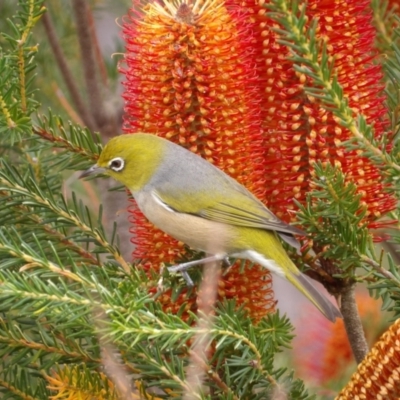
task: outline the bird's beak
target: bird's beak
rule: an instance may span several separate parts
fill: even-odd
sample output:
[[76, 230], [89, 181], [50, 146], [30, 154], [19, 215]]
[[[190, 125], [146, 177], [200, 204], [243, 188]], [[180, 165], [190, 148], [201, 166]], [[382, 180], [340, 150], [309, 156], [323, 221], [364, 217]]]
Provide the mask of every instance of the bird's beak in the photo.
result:
[[79, 178], [80, 179], [93, 175], [99, 174], [105, 172], [105, 168], [100, 167], [96, 164], [94, 165], [85, 171], [80, 174]]

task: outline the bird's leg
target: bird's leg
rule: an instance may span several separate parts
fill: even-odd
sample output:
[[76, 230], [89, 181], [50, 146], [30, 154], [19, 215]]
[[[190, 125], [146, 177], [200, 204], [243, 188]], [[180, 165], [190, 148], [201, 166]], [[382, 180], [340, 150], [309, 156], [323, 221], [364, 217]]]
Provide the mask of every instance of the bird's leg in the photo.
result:
[[228, 269], [233, 266], [232, 265], [230, 262], [229, 257], [225, 257], [222, 261], [222, 266], [227, 269]]
[[197, 260], [192, 261], [173, 266], [167, 268], [169, 272], [180, 272], [185, 271], [189, 269], [194, 266], [210, 262], [225, 260], [226, 258], [226, 254], [217, 254], [215, 255], [214, 255]]
[[192, 267], [197, 265], [206, 263], [211, 262], [224, 260], [226, 262], [227, 258], [226, 254], [217, 254], [215, 255], [209, 256], [201, 259], [188, 262], [174, 266], [169, 267], [167, 268], [169, 272], [181, 272], [183, 277], [185, 280], [188, 286], [193, 286], [193, 282], [190, 277], [188, 273], [186, 271]]
[[222, 260], [222, 267], [224, 268], [223, 273], [222, 275], [225, 276], [229, 273], [233, 266], [233, 265], [230, 261], [228, 257], [227, 257]]
[[182, 270], [181, 274], [184, 279], [186, 282], [187, 286], [193, 287], [194, 286], [194, 282], [193, 281], [188, 273], [189, 272], [183, 271]]

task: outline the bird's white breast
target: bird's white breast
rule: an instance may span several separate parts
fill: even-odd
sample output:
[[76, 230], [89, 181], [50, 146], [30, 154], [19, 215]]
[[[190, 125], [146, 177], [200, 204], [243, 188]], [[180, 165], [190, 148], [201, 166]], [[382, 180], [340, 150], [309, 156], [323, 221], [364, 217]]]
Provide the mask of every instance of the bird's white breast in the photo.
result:
[[235, 231], [229, 225], [209, 220], [190, 214], [177, 212], [163, 202], [157, 195], [157, 193], [149, 191], [145, 191], [133, 194], [139, 208], [148, 219], [151, 222], [160, 229], [176, 239], [185, 243], [195, 249], [207, 252], [211, 254], [230, 253], [235, 250], [230, 248]]

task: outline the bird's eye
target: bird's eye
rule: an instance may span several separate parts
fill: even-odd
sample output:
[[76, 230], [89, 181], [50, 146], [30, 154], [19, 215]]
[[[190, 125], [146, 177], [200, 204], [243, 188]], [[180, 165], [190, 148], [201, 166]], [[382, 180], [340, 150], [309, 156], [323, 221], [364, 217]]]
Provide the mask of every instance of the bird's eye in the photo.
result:
[[117, 172], [121, 171], [124, 167], [124, 161], [123, 159], [118, 157], [113, 159], [109, 162], [109, 167], [113, 170]]

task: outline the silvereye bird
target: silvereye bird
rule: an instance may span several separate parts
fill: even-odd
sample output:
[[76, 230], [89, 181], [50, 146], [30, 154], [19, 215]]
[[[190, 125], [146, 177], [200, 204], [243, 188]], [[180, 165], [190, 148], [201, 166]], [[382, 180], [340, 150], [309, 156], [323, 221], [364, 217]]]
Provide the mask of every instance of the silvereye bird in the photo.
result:
[[301, 230], [278, 219], [268, 208], [243, 186], [210, 163], [199, 156], [169, 141], [154, 135], [138, 133], [114, 137], [105, 145], [96, 165], [82, 173], [81, 177], [99, 173], [106, 174], [126, 186], [131, 192], [143, 214], [156, 226], [171, 236], [197, 250], [203, 251], [212, 255], [204, 259], [193, 261], [169, 269], [175, 271], [183, 271], [192, 266], [208, 261], [224, 260], [230, 257], [249, 260], [263, 266], [275, 274], [288, 280], [314, 304], [331, 321], [341, 316], [340, 311], [314, 287], [309, 278], [300, 272], [285, 251], [279, 237], [295, 247], [299, 244], [293, 235], [305, 235]]

